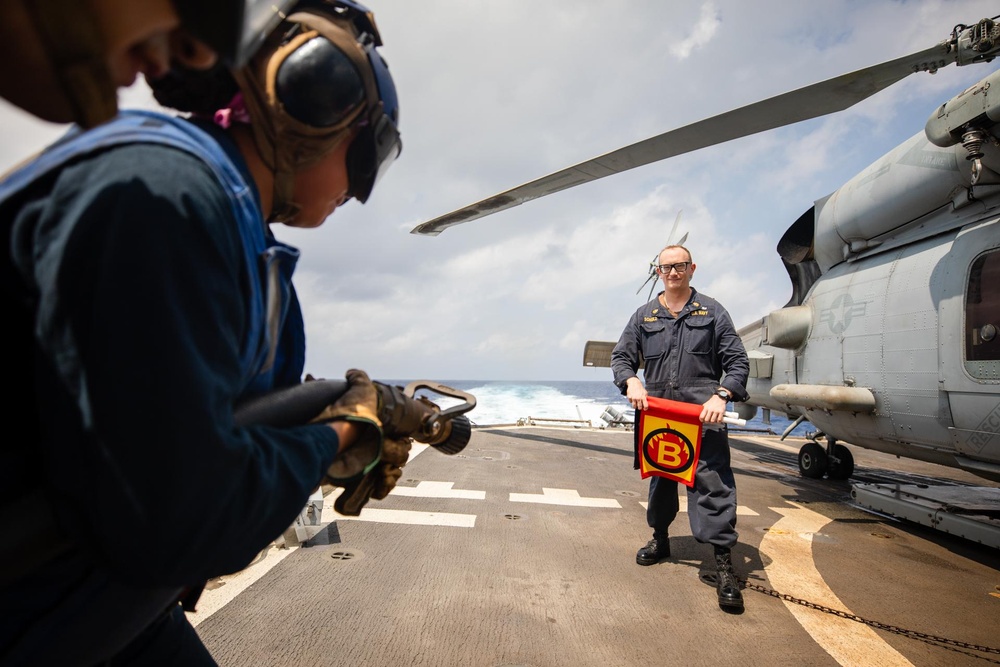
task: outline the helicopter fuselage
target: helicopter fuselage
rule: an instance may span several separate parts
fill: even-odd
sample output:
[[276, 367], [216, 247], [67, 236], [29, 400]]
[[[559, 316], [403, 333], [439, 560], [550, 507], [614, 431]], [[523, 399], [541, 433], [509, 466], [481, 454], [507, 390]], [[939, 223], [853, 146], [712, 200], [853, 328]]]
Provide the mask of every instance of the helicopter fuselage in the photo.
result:
[[830, 438], [877, 450], [964, 469], [1000, 481], [1000, 176], [995, 143], [981, 150], [978, 173], [970, 173], [963, 146], [937, 147], [920, 133], [881, 159], [817, 205], [792, 228], [778, 248], [792, 277], [803, 276], [790, 304], [739, 330], [751, 358], [750, 405], [804, 417]]

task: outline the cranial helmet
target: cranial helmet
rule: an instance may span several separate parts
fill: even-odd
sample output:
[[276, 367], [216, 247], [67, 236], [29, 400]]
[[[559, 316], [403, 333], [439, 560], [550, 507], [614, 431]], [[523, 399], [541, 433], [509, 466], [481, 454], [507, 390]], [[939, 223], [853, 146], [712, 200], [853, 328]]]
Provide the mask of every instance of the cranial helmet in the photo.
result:
[[213, 48], [224, 62], [235, 67], [243, 66], [294, 4], [296, 0], [172, 0], [183, 25], [189, 32]]
[[398, 128], [399, 108], [394, 85], [388, 67], [376, 49], [382, 42], [371, 11], [352, 0], [302, 0], [275, 30], [246, 67], [233, 71], [251, 116], [251, 126], [258, 152], [266, 165], [274, 174], [274, 199], [271, 220], [287, 219], [297, 210], [292, 198], [295, 173], [319, 161], [350, 137], [347, 158], [349, 195], [364, 203], [382, 174], [402, 150]]

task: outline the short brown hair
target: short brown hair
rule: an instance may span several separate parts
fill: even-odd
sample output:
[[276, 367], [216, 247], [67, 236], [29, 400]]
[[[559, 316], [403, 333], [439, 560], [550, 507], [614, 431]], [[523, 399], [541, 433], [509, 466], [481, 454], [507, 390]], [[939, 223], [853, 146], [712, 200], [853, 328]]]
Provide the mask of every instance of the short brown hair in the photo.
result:
[[691, 252], [685, 246], [677, 244], [672, 244], [665, 247], [661, 249], [657, 255], [657, 261], [659, 261], [659, 258], [662, 253], [663, 252], [670, 249], [679, 249], [683, 250], [687, 254], [689, 259], [688, 261], [693, 264], [693, 258]]

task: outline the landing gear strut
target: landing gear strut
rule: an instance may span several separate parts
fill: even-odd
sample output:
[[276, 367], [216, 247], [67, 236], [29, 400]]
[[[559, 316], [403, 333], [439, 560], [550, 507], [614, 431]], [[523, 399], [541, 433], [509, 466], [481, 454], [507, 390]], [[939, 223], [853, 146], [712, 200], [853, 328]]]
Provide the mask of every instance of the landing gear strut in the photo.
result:
[[828, 442], [828, 461], [827, 474], [830, 480], [847, 480], [853, 474], [854, 468], [854, 463], [853, 456], [850, 451], [846, 446], [836, 443], [835, 439], [829, 437]]
[[[854, 468], [853, 456], [847, 447], [838, 443], [834, 437], [826, 436], [827, 444], [825, 448], [816, 441], [806, 443], [800, 450], [798, 459], [800, 472], [802, 476], [813, 479], [819, 479], [826, 475], [832, 480], [846, 480], [853, 474]], [[816, 433], [813, 438], [818, 438], [823, 433]]]

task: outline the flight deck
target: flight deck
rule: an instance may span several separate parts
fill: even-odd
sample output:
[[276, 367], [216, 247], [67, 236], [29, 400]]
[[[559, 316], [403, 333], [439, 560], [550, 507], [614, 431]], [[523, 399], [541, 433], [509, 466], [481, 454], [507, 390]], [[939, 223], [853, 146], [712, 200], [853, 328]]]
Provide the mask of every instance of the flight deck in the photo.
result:
[[417, 447], [396, 490], [352, 519], [333, 514], [333, 495], [324, 498], [323, 520], [314, 537], [300, 547], [267, 549], [248, 570], [212, 581], [191, 621], [221, 665], [589, 666], [676, 665], [1000, 665], [1000, 550], [860, 508], [850, 497], [854, 482], [1000, 487], [964, 472], [855, 448], [856, 474], [848, 482], [800, 478], [796, 458], [801, 442], [756, 435], [732, 435], [733, 464], [739, 492], [738, 525], [740, 541], [733, 553], [738, 576], [746, 581], [744, 614], [729, 614], [717, 606], [712, 549], [690, 538], [684, 501], [671, 537], [672, 557], [648, 568], [636, 565], [635, 553], [651, 536], [645, 522], [646, 483], [632, 467], [632, 432], [617, 429], [502, 427], [476, 429], [466, 450], [454, 457]]

